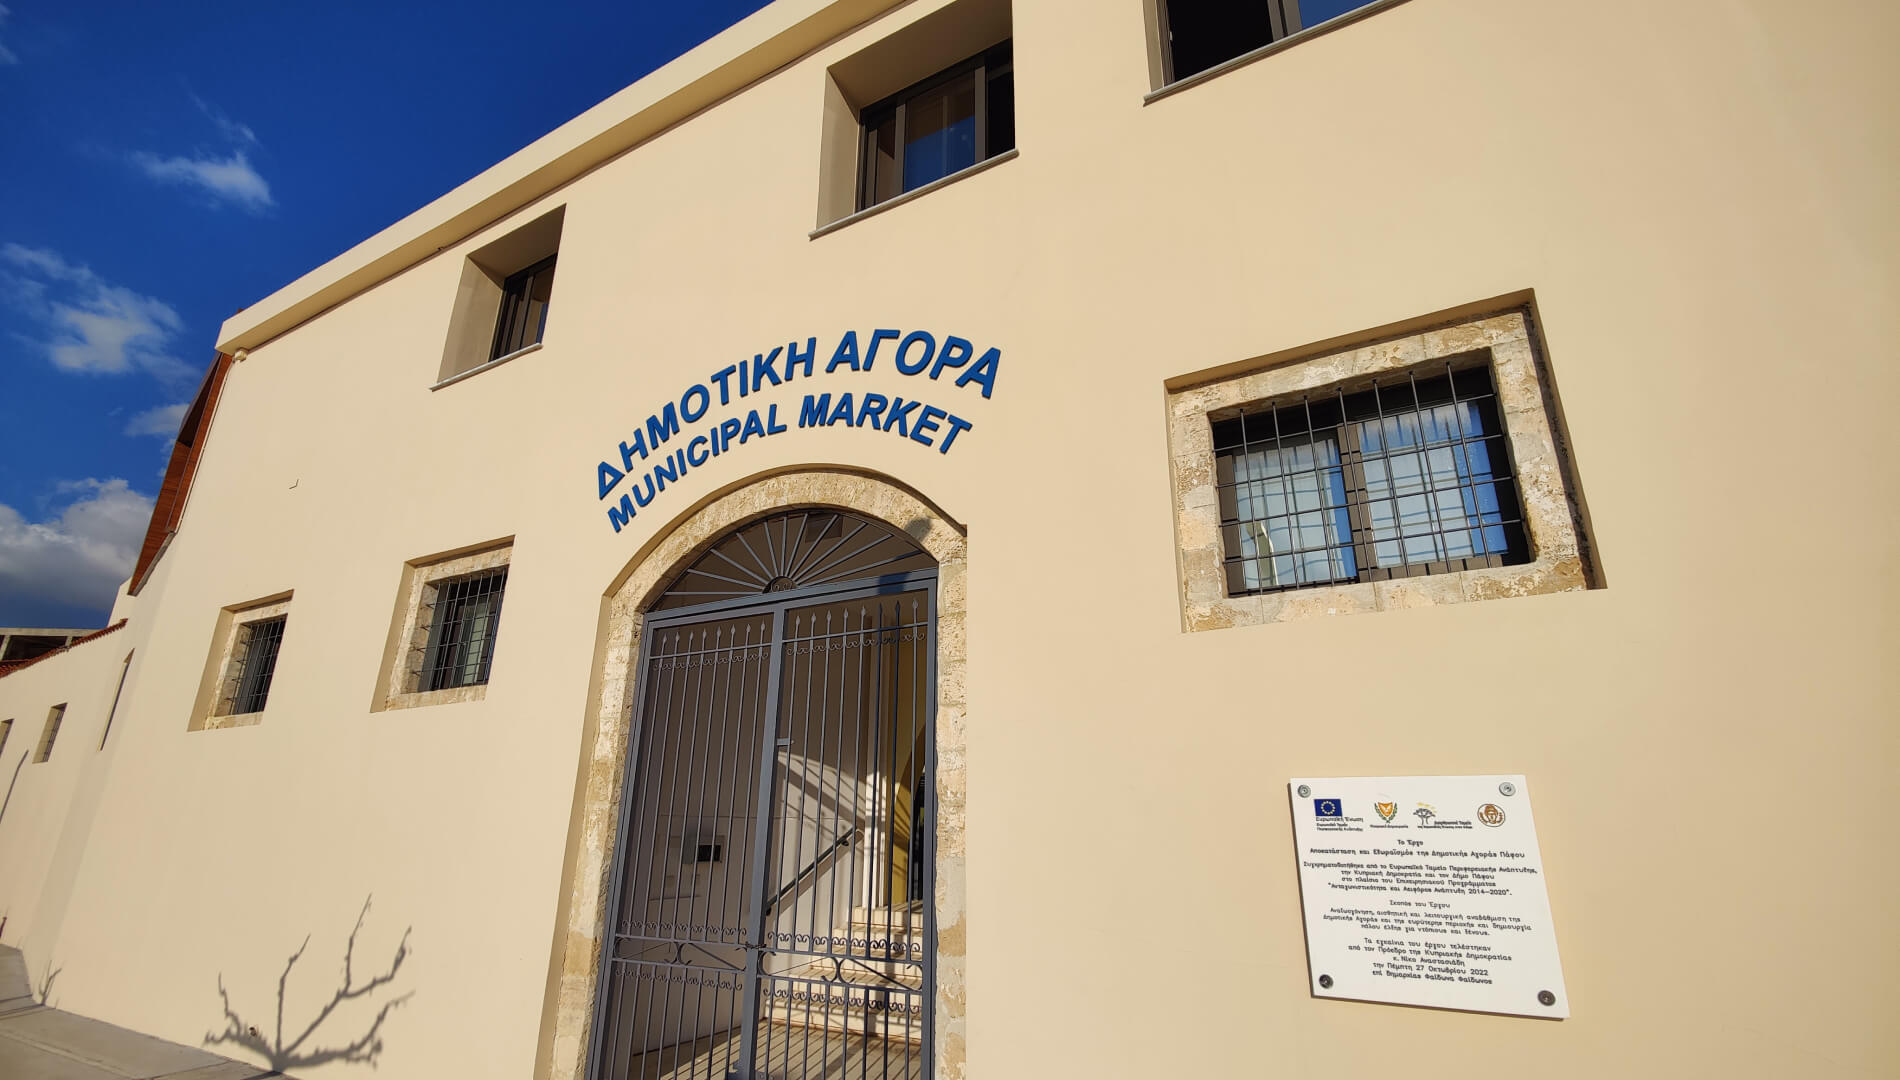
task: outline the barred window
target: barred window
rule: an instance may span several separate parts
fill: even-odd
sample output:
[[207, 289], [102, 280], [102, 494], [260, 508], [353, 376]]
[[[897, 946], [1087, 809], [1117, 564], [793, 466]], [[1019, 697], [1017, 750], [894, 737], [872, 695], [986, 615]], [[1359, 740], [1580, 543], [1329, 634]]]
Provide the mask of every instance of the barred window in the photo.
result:
[[1339, 387], [1298, 398], [1268, 402], [1212, 423], [1228, 592], [1239, 595], [1356, 581], [1369, 581], [1525, 563], [1531, 558], [1491, 373], [1481, 361], [1399, 371], [1358, 387]]
[[438, 582], [433, 586], [432, 617], [419, 689], [424, 692], [487, 684], [489, 676], [509, 568], [504, 566], [499, 569]]
[[263, 711], [267, 702], [288, 617], [279, 615], [243, 624], [239, 627], [230, 665], [231, 670], [228, 712], [232, 714], [249, 714]]

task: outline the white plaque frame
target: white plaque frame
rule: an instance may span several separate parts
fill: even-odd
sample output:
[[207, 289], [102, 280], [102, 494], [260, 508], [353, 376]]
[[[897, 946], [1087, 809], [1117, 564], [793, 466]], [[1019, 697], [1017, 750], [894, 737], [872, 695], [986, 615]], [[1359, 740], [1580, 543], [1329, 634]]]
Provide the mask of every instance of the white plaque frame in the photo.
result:
[[1558, 1019], [1570, 1016], [1527, 781], [1520, 775], [1294, 778], [1289, 783], [1312, 994], [1321, 997]]

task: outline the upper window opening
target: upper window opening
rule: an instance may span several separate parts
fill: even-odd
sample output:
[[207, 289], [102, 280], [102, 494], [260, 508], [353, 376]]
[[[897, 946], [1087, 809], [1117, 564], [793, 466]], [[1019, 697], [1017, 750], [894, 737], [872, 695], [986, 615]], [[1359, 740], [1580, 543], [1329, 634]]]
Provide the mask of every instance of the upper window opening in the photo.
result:
[[864, 209], [942, 179], [1015, 147], [1012, 45], [1007, 41], [922, 80], [862, 111], [863, 146], [858, 209]]
[[1228, 595], [1521, 564], [1531, 559], [1490, 370], [1481, 364], [1399, 372], [1351, 393], [1339, 387], [1294, 401], [1272, 403], [1212, 424]]
[[1279, 40], [1377, 2], [1371, 0], [1167, 0], [1162, 3], [1164, 38], [1168, 55], [1167, 82], [1178, 81], [1234, 59]]
[[508, 277], [503, 284], [501, 307], [490, 359], [503, 357], [542, 340], [545, 329], [554, 275], [556, 258], [552, 256]]
[[522, 354], [545, 342], [565, 210], [563, 206], [521, 225], [469, 252], [463, 264], [437, 381], [438, 385]]

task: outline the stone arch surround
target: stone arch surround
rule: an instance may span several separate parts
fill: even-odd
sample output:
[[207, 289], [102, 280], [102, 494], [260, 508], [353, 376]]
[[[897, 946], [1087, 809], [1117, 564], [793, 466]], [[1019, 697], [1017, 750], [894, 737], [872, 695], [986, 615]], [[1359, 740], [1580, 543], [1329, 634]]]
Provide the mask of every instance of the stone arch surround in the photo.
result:
[[604, 597], [572, 822], [564, 868], [539, 1074], [549, 1080], [585, 1080], [621, 795], [626, 769], [644, 614], [674, 575], [728, 531], [775, 512], [808, 507], [841, 508], [883, 521], [913, 537], [938, 563], [937, 660], [937, 794], [935, 907], [937, 932], [934, 1073], [941, 1080], [961, 1080], [965, 1062], [965, 709], [967, 540], [964, 528], [912, 490], [886, 477], [835, 467], [820, 467], [752, 477], [704, 500], [636, 552]]

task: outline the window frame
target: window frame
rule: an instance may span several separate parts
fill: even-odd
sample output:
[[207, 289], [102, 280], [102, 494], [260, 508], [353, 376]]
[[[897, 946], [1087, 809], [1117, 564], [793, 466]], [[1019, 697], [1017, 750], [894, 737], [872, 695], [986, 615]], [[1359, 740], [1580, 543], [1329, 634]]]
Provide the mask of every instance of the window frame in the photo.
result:
[[513, 583], [512, 562], [513, 536], [409, 561], [404, 564], [371, 708], [373, 712], [483, 700], [493, 679], [498, 647], [500, 602], [489, 635], [479, 681], [430, 689], [430, 669], [441, 635], [437, 614], [441, 590], [458, 582], [506, 573], [502, 586], [503, 598]]
[[49, 708], [47, 719], [39, 742], [36, 747], [31, 760], [36, 764], [49, 762], [51, 756], [70, 703], [60, 703]]
[[[981, 166], [1016, 147], [1013, 136], [1009, 148], [991, 152], [988, 101], [991, 79], [1008, 76], [1012, 81], [1013, 102], [1013, 36], [910, 85], [859, 110], [857, 189], [854, 213], [862, 213]], [[974, 72], [974, 159], [970, 164], [912, 188], [903, 187], [908, 107], [918, 99]], [[892, 159], [900, 187], [882, 199], [877, 198], [877, 131], [887, 117], [894, 121], [894, 153]], [[1016, 130], [1012, 114], [1011, 132]]]
[[[1235, 590], [1229, 574], [1228, 595], [1234, 597], [1516, 566], [1531, 561], [1530, 543], [1523, 517], [1515, 465], [1508, 454], [1510, 429], [1498, 399], [1496, 380], [1484, 358], [1470, 354], [1398, 370], [1373, 379], [1335, 383], [1295, 397], [1269, 400], [1242, 408], [1234, 419], [1306, 405], [1316, 398], [1336, 398], [1340, 403], [1339, 423], [1309, 428], [1303, 435], [1312, 440], [1325, 431], [1338, 447], [1339, 465], [1295, 471], [1321, 473], [1338, 470], [1343, 484], [1343, 507], [1323, 507], [1315, 513], [1344, 508], [1350, 533], [1343, 545], [1328, 545], [1323, 551], [1352, 551], [1354, 574]], [[1360, 436], [1366, 418], [1352, 419], [1345, 399], [1372, 392], [1381, 425], [1388, 416], [1419, 415], [1438, 406], [1486, 401], [1496, 430], [1468, 438], [1461, 428], [1457, 442], [1441, 444], [1460, 448], [1468, 463], [1470, 446], [1494, 443], [1504, 451], [1504, 462], [1491, 462], [1492, 480], [1473, 480], [1462, 470], [1450, 489], [1429, 486], [1421, 493], [1435, 497], [1445, 492], [1490, 486], [1503, 511], [1500, 522], [1469, 524], [1450, 530], [1435, 528], [1426, 534], [1399, 533], [1398, 543], [1419, 536], [1443, 537], [1452, 532], [1503, 529], [1508, 534], [1505, 549], [1494, 552], [1381, 566], [1375, 546], [1388, 541], [1377, 538], [1372, 513], [1374, 503], [1409, 497], [1395, 494], [1383, 498], [1371, 496], [1366, 467], [1368, 458], [1379, 460], [1438, 448], [1427, 444], [1395, 450], [1367, 451]], [[1441, 370], [1452, 392], [1452, 400], [1426, 405], [1418, 403], [1417, 377], [1438, 378]], [[1402, 379], [1409, 383], [1414, 403], [1387, 414], [1378, 402], [1378, 391]], [[1225, 533], [1230, 524], [1222, 514], [1223, 569], [1239, 564], [1271, 560], [1275, 555], [1244, 557], [1226, 549]], [[1484, 375], [1485, 392], [1474, 397], [1459, 395], [1457, 377], [1475, 372]], [[1254, 444], [1246, 439], [1239, 447], [1215, 448], [1216, 463], [1230, 452], [1247, 453]], [[1241, 526], [1266, 519], [1254, 518], [1232, 522]], [[1495, 493], [1500, 485], [1509, 489], [1506, 497]]]
[[[188, 730], [195, 731], [248, 726], [260, 723], [276, 688], [276, 678], [280, 672], [292, 594], [286, 592], [277, 597], [222, 609]], [[238, 707], [246, 698], [246, 676], [252, 635], [260, 625], [282, 619], [284, 624], [271, 658], [269, 682], [263, 692], [263, 700], [255, 710], [238, 711]]]
[[[428, 637], [416, 692], [431, 693], [486, 685], [490, 680], [501, 615], [505, 602], [509, 566], [505, 564], [430, 581], [422, 606], [430, 610]], [[443, 591], [457, 585], [498, 578], [499, 582], [491, 591], [495, 597], [481, 644], [481, 655], [475, 662], [476, 676], [466, 681], [445, 681], [454, 673], [468, 670], [469, 662], [465, 653], [460, 663], [445, 663], [459, 645], [469, 623], [482, 616], [467, 616], [463, 605], [478, 597], [443, 597]], [[459, 606], [451, 609], [446, 606], [452, 603]]]
[[[1588, 513], [1568, 447], [1555, 392], [1526, 292], [1510, 309], [1474, 304], [1357, 333], [1329, 336], [1323, 343], [1269, 351], [1250, 361], [1219, 363], [1165, 380], [1181, 623], [1185, 632], [1274, 624], [1305, 619], [1601, 588], [1588, 526]], [[1229, 595], [1214, 423], [1271, 402], [1387, 377], [1420, 365], [1477, 356], [1489, 367], [1531, 561], [1519, 564]]]
[[526, 340], [525, 333], [518, 332], [525, 326], [524, 318], [537, 277], [546, 272], [551, 278], [559, 255], [558, 251], [504, 277], [501, 289], [501, 297], [487, 363], [491, 363], [542, 344], [551, 307], [552, 285], [535, 327], [533, 340]]
[[[1407, 0], [1371, 0], [1359, 7], [1313, 24], [1286, 30], [1288, 19], [1281, 0], [1268, 0], [1270, 26], [1279, 28], [1270, 40], [1245, 52], [1190, 74], [1180, 75], [1176, 68], [1169, 11], [1172, 0], [1152, 0], [1154, 37], [1152, 41], [1151, 77], [1160, 81], [1143, 100], [1145, 104], [1256, 61], [1290, 46], [1315, 38], [1402, 3]], [[1285, 0], [1295, 5], [1294, 21], [1304, 22], [1297, 10], [1297, 0]]]

